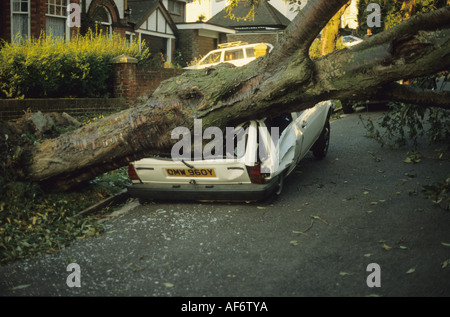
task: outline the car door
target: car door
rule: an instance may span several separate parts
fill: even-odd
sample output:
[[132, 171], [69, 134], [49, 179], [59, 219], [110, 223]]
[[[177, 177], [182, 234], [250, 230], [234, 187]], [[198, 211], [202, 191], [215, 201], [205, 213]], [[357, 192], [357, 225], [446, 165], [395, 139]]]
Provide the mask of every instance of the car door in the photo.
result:
[[299, 151], [299, 146], [302, 146], [296, 141], [298, 140], [297, 129], [296, 130], [293, 114], [289, 113], [290, 114], [284, 114], [278, 117], [270, 119], [266, 118], [263, 124], [264, 129], [260, 131], [259, 135], [261, 136], [266, 152], [266, 156], [271, 159], [264, 161], [263, 166], [270, 166], [270, 171], [274, 176], [282, 172], [287, 175], [295, 167], [296, 157]]
[[303, 134], [303, 141], [301, 153], [301, 157], [304, 157], [318, 138], [324, 126], [326, 120], [328, 107], [325, 103], [320, 103], [315, 105], [315, 106], [304, 111], [299, 118], [299, 127]]

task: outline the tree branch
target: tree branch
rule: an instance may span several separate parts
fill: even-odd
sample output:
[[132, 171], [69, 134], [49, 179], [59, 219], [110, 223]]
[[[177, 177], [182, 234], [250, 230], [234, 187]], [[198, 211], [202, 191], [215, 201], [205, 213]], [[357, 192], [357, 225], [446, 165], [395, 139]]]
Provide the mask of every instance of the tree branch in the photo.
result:
[[427, 89], [423, 89], [406, 85], [401, 85], [397, 83], [390, 83], [385, 86], [377, 93], [377, 97], [382, 99], [393, 100], [407, 103], [416, 104], [425, 107], [439, 107], [445, 109], [450, 109], [450, 91], [439, 91]]
[[277, 46], [272, 54], [271, 53], [269, 64], [274, 65], [297, 51], [304, 56], [308, 56], [309, 47], [320, 32], [339, 9], [349, 1], [347, 0], [337, 0], [333, 1], [327, 0], [320, 0], [316, 1], [309, 1], [306, 5], [297, 15], [285, 31], [285, 35]]
[[367, 48], [392, 42], [392, 39], [399, 38], [400, 34], [404, 36], [414, 34], [420, 31], [434, 31], [436, 30], [450, 27], [450, 6], [448, 6], [443, 8], [423, 14], [416, 15], [389, 29], [368, 38], [356, 46], [352, 47], [352, 51], [364, 50]]
[[[318, 102], [329, 99], [354, 99], [369, 95], [391, 82], [401, 79], [427, 75], [450, 68], [450, 8], [423, 15], [398, 27], [388, 31], [388, 35], [380, 34], [350, 49], [340, 50], [313, 61], [309, 59], [307, 52], [312, 42], [323, 27], [347, 0], [310, 0], [306, 8], [302, 10], [291, 25], [283, 42], [269, 55], [240, 68], [234, 68], [220, 65], [209, 71], [190, 71], [166, 81], [155, 91], [147, 105], [136, 107], [108, 117], [92, 125], [34, 146], [28, 174], [31, 180], [48, 182], [54, 185], [69, 185], [89, 179], [103, 171], [152, 154], [169, 152], [174, 141], [170, 136], [172, 130], [180, 125], [192, 131], [194, 119], [201, 118], [204, 127], [212, 126], [223, 128], [243, 122], [248, 119], [256, 119], [285, 112], [298, 111], [311, 107]], [[391, 94], [400, 94], [393, 90]]]

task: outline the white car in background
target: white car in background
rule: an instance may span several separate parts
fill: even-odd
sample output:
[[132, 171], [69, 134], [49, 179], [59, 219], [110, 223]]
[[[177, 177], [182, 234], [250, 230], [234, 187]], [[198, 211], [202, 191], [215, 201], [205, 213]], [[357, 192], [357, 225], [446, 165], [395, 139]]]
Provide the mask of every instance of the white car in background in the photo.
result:
[[266, 54], [273, 50], [273, 45], [268, 43], [260, 43], [248, 44], [240, 42], [232, 42], [230, 43], [220, 44], [218, 49], [211, 51], [200, 60], [196, 65], [186, 67], [183, 69], [202, 69], [206, 68], [222, 63], [228, 63], [232, 64], [237, 67], [245, 65], [256, 59], [257, 55], [254, 48], [262, 47]]
[[362, 42], [364, 40], [362, 39], [352, 35], [346, 35], [341, 38], [342, 44], [346, 47], [350, 47], [358, 44]]
[[[283, 185], [283, 181], [292, 171], [304, 156], [311, 150], [317, 159], [322, 159], [327, 153], [330, 136], [330, 127], [329, 120], [334, 108], [334, 102], [326, 101], [317, 104], [313, 107], [299, 112], [285, 114], [279, 117], [248, 121], [241, 125], [246, 131], [245, 136], [237, 142], [232, 142], [235, 146], [232, 154], [224, 152], [221, 157], [205, 158], [198, 160], [173, 160], [171, 156], [146, 158], [134, 162], [129, 165], [129, 176], [132, 183], [128, 190], [131, 196], [144, 200], [225, 200], [254, 201], [267, 199], [274, 194], [280, 195]], [[273, 127], [278, 127], [279, 138], [274, 140], [270, 133]], [[239, 141], [244, 151], [237, 151]]]

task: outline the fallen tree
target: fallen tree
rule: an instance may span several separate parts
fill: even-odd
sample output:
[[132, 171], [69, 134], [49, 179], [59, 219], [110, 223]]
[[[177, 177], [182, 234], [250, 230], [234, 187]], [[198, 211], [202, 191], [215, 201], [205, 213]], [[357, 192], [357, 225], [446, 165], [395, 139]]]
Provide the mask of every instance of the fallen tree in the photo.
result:
[[[311, 44], [326, 24], [348, 0], [311, 0], [288, 27], [285, 36], [272, 53], [240, 68], [223, 65], [200, 71], [190, 71], [164, 82], [145, 105], [131, 108], [55, 138], [36, 143], [27, 148], [27, 160], [20, 165], [21, 172], [14, 173], [19, 177], [49, 185], [54, 188], [67, 188], [146, 156], [169, 152], [175, 141], [171, 139], [171, 131], [176, 127], [181, 126], [193, 129], [194, 119], [202, 119], [203, 127], [212, 126], [221, 128], [235, 126], [243, 121], [308, 108], [321, 101], [329, 99], [368, 99], [380, 96], [400, 101], [414, 101], [426, 107], [435, 106], [449, 109], [449, 93], [430, 91], [425, 92], [406, 88], [394, 82], [402, 79], [422, 76], [450, 69], [450, 6], [426, 14], [414, 16], [395, 27], [378, 34], [351, 48], [340, 50], [314, 60], [308, 54]], [[15, 151], [14, 141], [19, 137], [6, 137], [20, 134], [21, 128], [13, 123], [3, 123], [1, 130], [2, 145], [10, 151]]]

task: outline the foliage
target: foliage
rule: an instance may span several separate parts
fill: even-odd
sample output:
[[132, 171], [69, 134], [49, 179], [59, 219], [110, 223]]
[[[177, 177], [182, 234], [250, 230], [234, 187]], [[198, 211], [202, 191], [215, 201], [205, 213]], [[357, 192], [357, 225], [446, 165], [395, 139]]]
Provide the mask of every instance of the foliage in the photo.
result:
[[402, 21], [410, 17], [411, 15], [425, 13], [445, 6], [447, 0], [417, 0], [413, 1], [397, 0], [360, 0], [359, 5], [359, 17], [360, 25], [359, 32], [361, 36], [365, 35], [368, 27], [366, 23], [367, 17], [371, 12], [366, 11], [367, 6], [371, 3], [375, 3], [380, 5], [381, 13], [381, 27], [372, 28], [373, 35], [374, 34], [381, 32], [385, 29], [388, 29], [398, 24]]
[[311, 45], [309, 49], [309, 55], [311, 59], [313, 59], [317, 58], [321, 56], [320, 53], [320, 39], [318, 38], [316, 38]]
[[201, 23], [206, 22], [207, 19], [205, 15], [204, 14], [200, 14], [198, 17], [196, 22], [197, 22]]
[[193, 66], [198, 64], [203, 57], [204, 56], [200, 56], [197, 58], [198, 57], [194, 57], [194, 59], [186, 64], [188, 66]]
[[447, 143], [450, 139], [450, 111], [438, 108], [432, 108], [428, 109], [415, 105], [396, 102], [389, 102], [390, 110], [382, 118], [379, 124], [382, 130], [378, 129], [373, 121], [368, 118], [366, 126], [369, 136], [378, 141], [382, 146], [386, 145], [392, 148], [401, 147], [407, 145], [410, 141], [415, 148], [418, 146], [418, 138], [426, 136], [430, 143]]
[[[27, 153], [27, 144], [40, 141], [33, 135], [23, 135], [19, 146], [17, 141], [13, 141], [8, 135], [0, 137], [0, 150], [3, 156], [0, 165], [0, 263], [8, 263], [26, 257], [59, 251], [75, 239], [81, 239], [85, 237], [97, 236], [103, 232], [103, 226], [97, 220], [102, 216], [100, 212], [95, 215], [85, 216], [77, 215], [80, 211], [121, 191], [129, 184], [126, 167], [111, 171], [102, 175], [87, 183], [82, 184], [79, 188], [66, 192], [46, 192], [37, 184], [24, 181], [16, 181], [19, 177], [15, 174], [15, 166], [23, 166], [28, 158]], [[85, 125], [89, 124], [103, 117], [103, 114], [92, 117], [85, 116], [76, 118]], [[63, 130], [70, 131], [70, 126]]]
[[450, 210], [450, 178], [447, 178], [443, 181], [437, 182], [433, 184], [423, 186], [423, 191], [426, 196], [431, 199], [435, 205], [439, 206], [445, 210]]
[[101, 176], [80, 188], [69, 192], [47, 193], [36, 184], [25, 182], [10, 182], [3, 184], [0, 199], [0, 263], [7, 263], [19, 259], [40, 254], [58, 252], [75, 239], [80, 239], [100, 235], [103, 231], [103, 225], [97, 221], [102, 215], [76, 216], [80, 211], [122, 190], [128, 182], [125, 169], [121, 168]]
[[[388, 104], [390, 111], [385, 113], [378, 125], [383, 129], [383, 132], [378, 129], [373, 122], [369, 119], [366, 127], [370, 136], [379, 142], [382, 146], [387, 145], [393, 148], [407, 145], [410, 140], [413, 146], [417, 147], [419, 137], [427, 137], [429, 143], [449, 145], [450, 137], [450, 110], [439, 108], [427, 108], [412, 104], [406, 104], [399, 102], [389, 102]], [[426, 89], [433, 88], [440, 89], [443, 87], [437, 87], [436, 82], [436, 77], [448, 78], [448, 74], [443, 73], [441, 74], [418, 78], [411, 81], [410, 85]]]
[[75, 36], [69, 42], [43, 34], [38, 39], [30, 38], [26, 40], [17, 37], [12, 43], [3, 43], [3, 47], [0, 51], [0, 97], [15, 98], [26, 98], [49, 97], [53, 98], [70, 97], [106, 97], [112, 94], [112, 77], [113, 67], [110, 62], [113, 57], [123, 54], [137, 58], [140, 63], [146, 63], [150, 57], [149, 49], [143, 49], [140, 53], [138, 43], [130, 44], [126, 39], [115, 33], [110, 37], [90, 30], [85, 36]]
[[230, 0], [227, 5], [225, 9], [227, 13], [227, 17], [234, 20], [239, 21], [243, 20], [244, 21], [250, 21], [254, 20], [254, 17], [258, 6], [260, 2], [260, 0], [247, 0], [247, 5], [249, 8], [249, 10], [246, 16], [241, 16], [239, 17], [234, 14], [233, 11], [234, 8], [237, 7], [240, 1], [238, 0]]
[[78, 193], [59, 195], [47, 195], [35, 184], [23, 182], [8, 183], [7, 192], [1, 197], [0, 216], [0, 262], [9, 262], [30, 255], [58, 251], [75, 238], [86, 235], [91, 236], [100, 233], [102, 228], [89, 218], [75, 217], [76, 212], [81, 210], [89, 199], [85, 196], [80, 198]]

